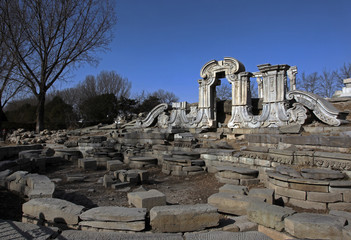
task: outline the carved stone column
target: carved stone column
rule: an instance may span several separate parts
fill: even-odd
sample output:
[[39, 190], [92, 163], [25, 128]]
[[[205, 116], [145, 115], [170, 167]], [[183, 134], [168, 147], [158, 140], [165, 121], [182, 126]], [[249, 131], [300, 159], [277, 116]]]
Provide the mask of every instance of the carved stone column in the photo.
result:
[[287, 91], [287, 70], [291, 67], [288, 65], [276, 65], [265, 64], [257, 66], [262, 74], [263, 80], [263, 108], [262, 113], [258, 120], [263, 124], [262, 127], [276, 127], [280, 126], [287, 125], [288, 121], [288, 116], [286, 112], [286, 106], [285, 95]]

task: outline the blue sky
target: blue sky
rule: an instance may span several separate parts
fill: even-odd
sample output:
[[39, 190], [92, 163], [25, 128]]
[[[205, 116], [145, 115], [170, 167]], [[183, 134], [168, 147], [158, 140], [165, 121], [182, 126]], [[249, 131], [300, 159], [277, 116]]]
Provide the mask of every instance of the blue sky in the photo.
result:
[[115, 37], [110, 46], [111, 51], [99, 54], [100, 62], [97, 67], [86, 65], [73, 72], [69, 83], [59, 87], [63, 88], [73, 86], [77, 83], [84, 80], [86, 75], [97, 75], [101, 70], [114, 71], [127, 78], [132, 84], [132, 94], [139, 93], [143, 90], [151, 92], [161, 89], [173, 92], [183, 101], [198, 102], [198, 85], [197, 80], [201, 78], [199, 74], [203, 65], [212, 59], [221, 60], [225, 57], [234, 57], [245, 65], [247, 71], [253, 72], [258, 70], [256, 66], [264, 63], [297, 65], [299, 73], [321, 72], [324, 68], [328, 70], [336, 70], [344, 64], [351, 62], [351, 0], [267, 0], [163, 0], [116, 0], [116, 8], [118, 21], [115, 27]]

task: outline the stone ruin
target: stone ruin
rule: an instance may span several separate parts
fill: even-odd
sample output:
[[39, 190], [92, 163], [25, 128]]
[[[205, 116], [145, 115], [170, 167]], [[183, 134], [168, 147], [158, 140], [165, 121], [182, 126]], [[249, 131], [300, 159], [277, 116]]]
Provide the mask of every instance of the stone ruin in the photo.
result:
[[[340, 111], [333, 105], [342, 106], [345, 111], [351, 107], [349, 80], [345, 80], [346, 87], [335, 95], [339, 97], [327, 100], [316, 95], [296, 89], [297, 66], [263, 64], [258, 66], [259, 72], [246, 72], [243, 64], [233, 58], [225, 58], [221, 61], [213, 60], [205, 64], [200, 72], [198, 105], [183, 102], [157, 105], [145, 118], [134, 121], [71, 131], [43, 132], [39, 135], [21, 130], [15, 131], [8, 139], [20, 145], [0, 148], [0, 185], [25, 197], [27, 201], [22, 207], [22, 222], [1, 220], [0, 236], [8, 235], [64, 239], [92, 239], [100, 237], [107, 239], [260, 239], [351, 239], [351, 127], [348, 122], [347, 112]], [[106, 172], [99, 182], [100, 186], [114, 190], [125, 189], [130, 207], [114, 206], [100, 206], [88, 208], [54, 197], [56, 181], [43, 175], [48, 167], [68, 163], [89, 173], [103, 168]], [[214, 175], [218, 182], [223, 184], [216, 193], [209, 196], [206, 203], [190, 205], [172, 205], [167, 202], [167, 195], [155, 189], [130, 191], [130, 187], [146, 183], [150, 178], [148, 169], [157, 167], [164, 174], [184, 179], [207, 173]], [[232, 85], [232, 101], [219, 105], [216, 99], [216, 88], [225, 77]], [[251, 78], [256, 78], [258, 85], [258, 98], [251, 98], [250, 85]], [[67, 180], [75, 181], [87, 177], [83, 174], [67, 176]]]

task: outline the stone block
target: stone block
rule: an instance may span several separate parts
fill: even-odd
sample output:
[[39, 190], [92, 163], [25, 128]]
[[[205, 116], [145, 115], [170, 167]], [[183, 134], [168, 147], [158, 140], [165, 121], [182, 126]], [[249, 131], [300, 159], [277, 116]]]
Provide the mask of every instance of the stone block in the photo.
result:
[[285, 181], [281, 181], [273, 178], [269, 178], [268, 181], [274, 185], [282, 187], [287, 188], [289, 187], [289, 183]]
[[78, 224], [79, 218], [78, 220], [79, 215], [83, 212], [84, 207], [64, 200], [53, 198], [37, 198], [29, 201], [23, 204], [22, 207], [23, 214], [30, 216], [37, 219], [42, 219], [50, 222], [70, 224]]
[[351, 225], [346, 225], [342, 230], [342, 234], [343, 238], [341, 239], [351, 239]]
[[131, 208], [112, 206], [107, 206], [105, 207], [98, 207], [90, 209], [84, 212], [80, 215], [80, 219], [84, 221], [96, 221], [109, 222], [125, 222], [144, 221], [145, 219], [146, 213], [146, 209], [142, 208]]
[[96, 170], [97, 168], [97, 161], [93, 159], [81, 159], [79, 160], [80, 164], [80, 168], [83, 168], [85, 170]]
[[331, 210], [347, 211], [351, 211], [351, 203], [343, 202], [339, 202], [335, 203], [328, 203], [328, 209]]
[[351, 189], [347, 190], [349, 191], [345, 191], [342, 193], [343, 197], [343, 201], [349, 203], [351, 203]]
[[182, 205], [160, 206], [155, 207], [151, 209], [150, 214], [150, 224], [153, 230], [159, 232], [179, 232], [196, 231], [204, 229], [210, 227], [217, 226], [219, 222], [219, 215], [216, 208], [207, 204], [198, 204], [194, 205]]
[[283, 231], [284, 229], [284, 219], [289, 216], [290, 216], [296, 212], [291, 209], [290, 209], [262, 202], [251, 202], [248, 207], [247, 210], [247, 215], [249, 220], [257, 223], [264, 226], [275, 229], [278, 231]]
[[305, 200], [306, 198], [306, 192], [304, 191], [297, 190], [293, 189], [285, 188], [277, 186], [275, 188], [275, 193], [279, 195], [296, 199]]
[[308, 182], [304, 183], [289, 182], [289, 188], [303, 191], [316, 192], [327, 193], [329, 192], [329, 188], [328, 184], [324, 185], [310, 184]]
[[217, 231], [208, 231], [210, 232], [190, 233], [185, 233], [184, 236], [186, 240], [211, 240], [215, 239], [222, 240], [232, 239], [232, 240], [236, 239], [245, 240], [272, 240], [272, 239], [264, 234], [257, 231], [241, 232], [237, 232]]
[[247, 186], [249, 186], [256, 185], [260, 183], [260, 179], [256, 178], [252, 179], [240, 179], [240, 185]]
[[320, 210], [325, 211], [327, 208], [327, 204], [322, 202], [315, 202], [290, 198], [289, 200], [289, 204], [291, 204], [291, 205], [305, 209], [309, 209]]
[[[342, 172], [328, 169], [322, 169], [304, 168], [306, 169], [301, 169], [301, 173], [304, 178], [314, 179], [319, 180], [323, 180], [328, 179], [335, 180], [342, 179], [346, 176]], [[314, 157], [318, 156], [318, 153], [321, 154], [320, 152], [315, 152]], [[330, 157], [334, 159], [335, 159], [332, 154]]]
[[100, 229], [115, 230], [138, 231], [141, 231], [145, 229], [145, 221], [141, 221], [123, 222], [117, 222], [97, 221], [82, 221], [78, 223], [80, 227], [87, 227], [94, 228], [100, 230]]
[[225, 184], [225, 185], [219, 188], [219, 192], [229, 193], [232, 194], [247, 195], [249, 191], [247, 187], [246, 186], [242, 186], [227, 184]]
[[105, 174], [103, 178], [103, 186], [106, 188], [110, 188], [113, 183], [115, 183], [115, 180], [114, 180], [112, 175], [106, 174]]
[[114, 171], [124, 169], [126, 168], [126, 166], [124, 163], [119, 160], [115, 160], [111, 161], [107, 161], [107, 170], [110, 171]]
[[224, 178], [218, 175], [219, 173], [218, 171], [215, 175], [216, 179], [221, 183], [234, 185], [238, 185], [240, 184], [240, 180], [238, 179], [232, 179]]
[[254, 159], [254, 165], [264, 167], [271, 167], [271, 161], [262, 159]]
[[262, 199], [252, 198], [244, 195], [238, 194], [233, 194], [222, 192], [211, 195], [208, 199], [208, 204], [209, 204], [219, 209], [217, 210], [224, 213], [225, 213], [237, 215], [246, 215], [247, 213], [247, 206], [248, 208], [250, 202], [255, 201], [263, 202], [263, 200]]
[[126, 181], [131, 183], [135, 183], [135, 184], [140, 182], [140, 177], [138, 173], [136, 172], [130, 172], [128, 171], [126, 175]]
[[244, 165], [249, 165], [253, 166], [255, 163], [255, 159], [253, 158], [244, 157], [240, 157], [239, 159], [239, 163], [246, 164]]
[[309, 213], [298, 213], [285, 218], [285, 230], [290, 234], [296, 237], [304, 239], [328, 239], [339, 240], [343, 239], [342, 232], [346, 220], [335, 216], [319, 214]]
[[138, 208], [146, 208], [149, 212], [153, 207], [157, 206], [161, 206], [166, 205], [166, 195], [157, 190], [153, 189], [152, 189], [148, 191], [135, 192], [131, 192], [127, 194], [128, 200], [129, 205], [133, 205]]
[[248, 196], [251, 197], [259, 198], [263, 199], [266, 203], [273, 204], [274, 198], [274, 191], [273, 189], [259, 188], [253, 188], [255, 189], [250, 189]]
[[307, 192], [307, 199], [308, 201], [317, 202], [330, 203], [337, 202], [341, 202], [343, 199], [343, 197], [341, 193], [331, 193], [313, 192]]
[[289, 234], [284, 232], [281, 232], [271, 228], [268, 228], [262, 225], [258, 225], [258, 232], [259, 232], [263, 234], [271, 239], [276, 240], [298, 240]]
[[350, 212], [342, 211], [335, 210], [331, 210], [330, 212], [329, 210], [329, 214], [335, 216], [345, 218], [348, 222], [350, 225], [351, 221], [351, 214]]

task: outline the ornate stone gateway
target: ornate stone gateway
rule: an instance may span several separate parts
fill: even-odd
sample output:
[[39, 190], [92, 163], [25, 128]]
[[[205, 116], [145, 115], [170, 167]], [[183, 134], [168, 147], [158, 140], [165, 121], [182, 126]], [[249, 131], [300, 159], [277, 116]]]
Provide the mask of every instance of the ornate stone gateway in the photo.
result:
[[[315, 116], [325, 123], [333, 126], [337, 126], [348, 121], [345, 120], [347, 114], [340, 112], [331, 104], [320, 96], [307, 92], [296, 90], [296, 80], [297, 66], [263, 64], [258, 66], [259, 72], [246, 72], [243, 64], [234, 58], [227, 57], [220, 61], [212, 60], [205, 64], [200, 71], [200, 75], [203, 79], [198, 80], [199, 86], [199, 101], [197, 107], [192, 107], [189, 114], [187, 111], [187, 102], [183, 102], [173, 103], [171, 112], [166, 111], [168, 108], [166, 104], [162, 104], [156, 107], [148, 114], [147, 118], [136, 124], [137, 127], [148, 127], [157, 121], [158, 126], [162, 128], [176, 127], [179, 128], [217, 128], [216, 86], [220, 85], [221, 79], [226, 78], [232, 86], [232, 104], [231, 117], [227, 126], [230, 128], [246, 128], [277, 127], [294, 124], [303, 124], [308, 116], [308, 110], [312, 111]], [[263, 107], [260, 115], [253, 115], [252, 112], [250, 84], [250, 78], [256, 78], [258, 85], [258, 97], [262, 99]]]

